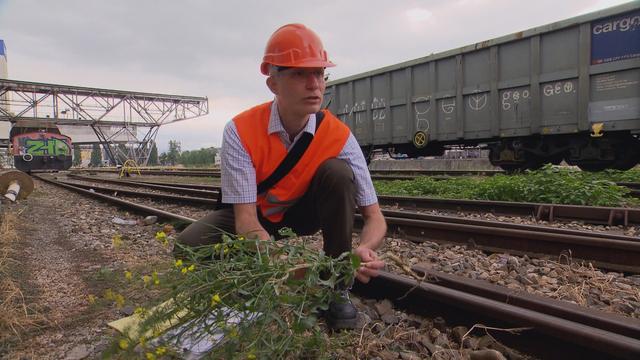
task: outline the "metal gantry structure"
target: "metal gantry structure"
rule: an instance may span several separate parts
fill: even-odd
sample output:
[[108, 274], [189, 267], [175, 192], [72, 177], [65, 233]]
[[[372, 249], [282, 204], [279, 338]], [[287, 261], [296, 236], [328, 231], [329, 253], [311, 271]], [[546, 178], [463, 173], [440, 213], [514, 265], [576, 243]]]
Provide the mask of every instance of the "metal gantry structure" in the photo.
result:
[[[104, 148], [111, 162], [117, 164], [120, 157], [132, 158], [139, 164], [146, 166], [159, 126], [205, 115], [209, 112], [207, 97], [199, 97], [138, 92], [64, 85], [0, 79], [0, 121], [8, 121], [14, 124], [23, 120], [35, 121], [44, 125], [48, 124], [90, 127]], [[138, 129], [149, 129], [143, 134], [138, 134]], [[115, 143], [126, 144], [124, 148]]]

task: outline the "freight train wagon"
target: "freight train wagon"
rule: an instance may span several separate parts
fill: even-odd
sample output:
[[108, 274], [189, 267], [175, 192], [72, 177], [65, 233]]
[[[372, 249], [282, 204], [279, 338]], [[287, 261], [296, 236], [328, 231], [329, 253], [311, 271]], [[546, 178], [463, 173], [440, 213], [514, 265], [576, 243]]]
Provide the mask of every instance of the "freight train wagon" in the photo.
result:
[[14, 158], [14, 165], [18, 170], [29, 172], [36, 170], [66, 170], [70, 168], [72, 164], [72, 143], [69, 137], [61, 134], [59, 130], [55, 124], [46, 124], [41, 121], [22, 120], [13, 125], [10, 131], [11, 152]]
[[366, 156], [377, 148], [407, 154], [411, 157], [442, 154], [446, 145], [487, 146], [493, 164], [508, 170], [535, 168], [547, 162], [558, 163], [562, 160], [586, 170], [599, 170], [607, 168], [627, 169], [635, 165], [640, 156], [640, 2], [634, 2], [540, 27], [329, 82], [325, 94], [325, 105], [352, 129]]

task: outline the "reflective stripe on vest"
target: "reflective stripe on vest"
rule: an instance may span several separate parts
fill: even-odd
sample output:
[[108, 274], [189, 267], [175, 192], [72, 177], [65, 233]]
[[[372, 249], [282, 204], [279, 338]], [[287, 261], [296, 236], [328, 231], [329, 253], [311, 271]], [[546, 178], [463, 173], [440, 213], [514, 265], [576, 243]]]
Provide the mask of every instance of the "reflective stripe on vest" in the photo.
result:
[[[325, 116], [323, 121], [306, 151], [294, 168], [276, 184], [264, 194], [257, 195], [257, 204], [263, 216], [272, 222], [276, 223], [281, 221], [287, 209], [295, 204], [304, 194], [308, 188], [319, 166], [328, 159], [337, 157], [342, 150], [351, 132], [348, 127], [328, 111], [324, 110]], [[233, 119], [237, 129], [241, 142], [251, 159], [256, 171], [256, 184], [270, 176], [287, 154], [287, 150], [282, 142], [278, 133], [269, 134], [268, 130], [272, 101], [250, 109], [240, 114]]]

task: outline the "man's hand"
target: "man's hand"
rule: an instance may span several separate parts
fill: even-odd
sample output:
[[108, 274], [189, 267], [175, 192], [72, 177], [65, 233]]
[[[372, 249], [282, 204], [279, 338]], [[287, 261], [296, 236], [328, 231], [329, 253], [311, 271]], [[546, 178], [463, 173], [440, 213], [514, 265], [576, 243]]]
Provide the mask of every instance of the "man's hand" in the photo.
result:
[[379, 275], [379, 270], [383, 268], [385, 264], [381, 259], [380, 261], [375, 251], [366, 247], [361, 247], [354, 249], [354, 254], [358, 256], [361, 260], [361, 265], [356, 274], [356, 279], [365, 284], [369, 282], [371, 277], [375, 277]]

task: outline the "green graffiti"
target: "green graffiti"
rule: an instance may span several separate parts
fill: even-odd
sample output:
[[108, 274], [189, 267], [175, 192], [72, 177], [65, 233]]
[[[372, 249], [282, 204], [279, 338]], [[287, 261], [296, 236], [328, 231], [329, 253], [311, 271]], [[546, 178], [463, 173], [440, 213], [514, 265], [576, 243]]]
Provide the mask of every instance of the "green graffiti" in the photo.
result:
[[26, 153], [35, 156], [39, 156], [50, 155], [54, 156], [61, 155], [70, 155], [70, 149], [68, 145], [63, 141], [59, 139], [52, 138], [50, 139], [37, 140], [31, 139], [27, 139], [25, 143], [27, 148]]

